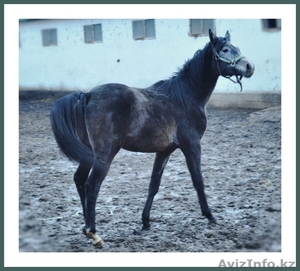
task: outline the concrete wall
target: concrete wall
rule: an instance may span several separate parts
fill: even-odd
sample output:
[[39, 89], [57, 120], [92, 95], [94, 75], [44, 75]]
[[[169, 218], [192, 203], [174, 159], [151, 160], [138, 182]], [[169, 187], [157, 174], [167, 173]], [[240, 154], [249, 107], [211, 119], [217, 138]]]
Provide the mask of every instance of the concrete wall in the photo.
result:
[[[111, 82], [116, 82], [138, 87], [146, 87], [159, 80], [168, 78], [188, 59], [193, 57], [194, 53], [208, 42], [208, 36], [194, 38], [189, 35], [189, 19], [155, 19], [156, 39], [134, 40], [132, 36], [132, 20], [124, 19], [120, 20], [114, 19], [88, 20], [39, 20], [20, 23], [19, 74], [19, 85], [21, 90], [80, 90], [87, 91], [96, 85]], [[241, 50], [244, 55], [256, 65], [256, 71], [252, 78], [243, 80], [244, 92], [281, 92], [281, 31], [265, 32], [262, 28], [262, 23], [260, 19], [242, 20], [215, 20], [217, 35], [224, 36], [226, 29], [230, 31], [232, 40]], [[83, 25], [102, 23], [103, 42], [90, 44], [84, 42]], [[238, 84], [234, 84], [226, 79], [220, 77], [214, 93], [237, 93], [240, 89]], [[57, 35], [58, 45], [45, 47], [42, 44], [42, 29], [57, 28]]]

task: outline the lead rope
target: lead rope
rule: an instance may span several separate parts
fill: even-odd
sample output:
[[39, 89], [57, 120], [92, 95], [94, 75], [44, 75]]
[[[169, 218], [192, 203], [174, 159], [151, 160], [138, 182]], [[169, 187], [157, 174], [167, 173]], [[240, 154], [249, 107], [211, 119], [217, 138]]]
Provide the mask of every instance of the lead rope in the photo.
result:
[[212, 50], [214, 54], [214, 57], [217, 62], [217, 67], [220, 75], [225, 78], [228, 79], [234, 83], [238, 83], [239, 84], [241, 89], [240, 91], [241, 93], [243, 89], [242, 84], [242, 82], [241, 81], [243, 76], [241, 76], [235, 75], [236, 79], [236, 81], [231, 78], [233, 76], [226, 76], [222, 75], [222, 73], [220, 69], [219, 61], [222, 61], [226, 63], [230, 64], [230, 66], [235, 67], [236, 63], [241, 59], [245, 57], [241, 56], [240, 56], [233, 60], [230, 60], [232, 61], [220, 57], [213, 45], [212, 46]]
[[241, 76], [235, 75], [236, 79], [236, 81], [231, 78], [231, 76], [225, 76], [221, 75], [225, 78], [228, 79], [234, 83], [238, 83], [239, 84], [241, 89], [240, 92], [242, 92], [243, 88], [241, 81], [241, 80], [243, 76]]

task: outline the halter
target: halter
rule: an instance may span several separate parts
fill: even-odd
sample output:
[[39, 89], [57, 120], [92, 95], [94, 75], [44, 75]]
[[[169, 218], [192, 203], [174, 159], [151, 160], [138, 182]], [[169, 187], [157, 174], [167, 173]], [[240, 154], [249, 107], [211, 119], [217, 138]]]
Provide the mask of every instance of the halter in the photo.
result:
[[212, 50], [214, 54], [214, 58], [217, 62], [217, 64], [218, 70], [220, 75], [227, 79], [228, 79], [234, 83], [238, 83], [239, 84], [241, 88], [241, 93], [242, 91], [242, 85], [241, 80], [243, 76], [234, 75], [236, 76], [236, 81], [231, 78], [231, 76], [227, 75], [228, 76], [223, 75], [221, 71], [219, 61], [220, 61], [224, 62], [228, 64], [233, 68], [234, 68], [237, 63], [243, 58], [245, 58], [245, 57], [241, 55], [236, 58], [232, 60], [228, 60], [224, 58], [220, 57], [216, 50], [214, 46], [212, 44]]

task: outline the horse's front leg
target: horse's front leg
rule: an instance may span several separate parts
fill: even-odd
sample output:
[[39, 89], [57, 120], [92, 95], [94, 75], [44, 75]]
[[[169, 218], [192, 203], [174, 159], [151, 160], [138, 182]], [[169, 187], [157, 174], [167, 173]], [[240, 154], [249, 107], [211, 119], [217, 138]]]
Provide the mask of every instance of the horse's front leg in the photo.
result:
[[204, 190], [204, 186], [203, 179], [201, 171], [201, 147], [199, 139], [191, 142], [186, 143], [182, 149], [183, 152], [185, 156], [187, 165], [190, 172], [193, 183], [194, 186], [197, 192], [200, 205], [202, 213], [209, 221], [211, 223], [215, 223], [216, 221], [209, 208], [207, 203], [206, 196]]
[[150, 182], [149, 187], [147, 200], [142, 214], [142, 218], [143, 226], [142, 230], [149, 230], [150, 228], [150, 220], [149, 222], [150, 215], [150, 211], [153, 201], [154, 197], [157, 193], [158, 192], [161, 181], [162, 174], [171, 154], [176, 148], [172, 146], [172, 147], [169, 148], [162, 152], [156, 153], [156, 156], [154, 164]]

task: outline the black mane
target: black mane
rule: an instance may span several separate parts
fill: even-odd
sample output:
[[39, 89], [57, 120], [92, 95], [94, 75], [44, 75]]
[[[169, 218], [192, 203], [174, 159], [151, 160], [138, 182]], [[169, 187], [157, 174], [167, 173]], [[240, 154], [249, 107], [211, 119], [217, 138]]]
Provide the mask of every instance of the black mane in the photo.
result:
[[191, 59], [187, 60], [183, 66], [172, 76], [168, 80], [160, 81], [153, 85], [153, 87], [157, 87], [157, 90], [169, 96], [174, 100], [180, 105], [185, 108], [196, 100], [196, 96], [199, 95], [204, 90], [207, 80], [211, 80], [205, 76], [211, 65], [211, 55], [210, 53], [209, 42], [204, 48], [197, 51]]
[[[185, 109], [188, 105], [196, 103], [197, 98], [201, 98], [201, 96], [204, 96], [211, 92], [215, 85], [217, 78], [213, 78], [211, 63], [213, 56], [211, 48], [211, 42], [207, 43], [203, 49], [199, 49], [194, 55], [192, 59], [187, 60], [183, 66], [167, 80], [157, 81], [152, 87], [158, 91], [163, 93], [169, 96]], [[216, 47], [221, 48], [224, 44], [224, 40], [221, 38]], [[209, 97], [208, 95], [207, 99], [204, 99], [206, 103]]]

